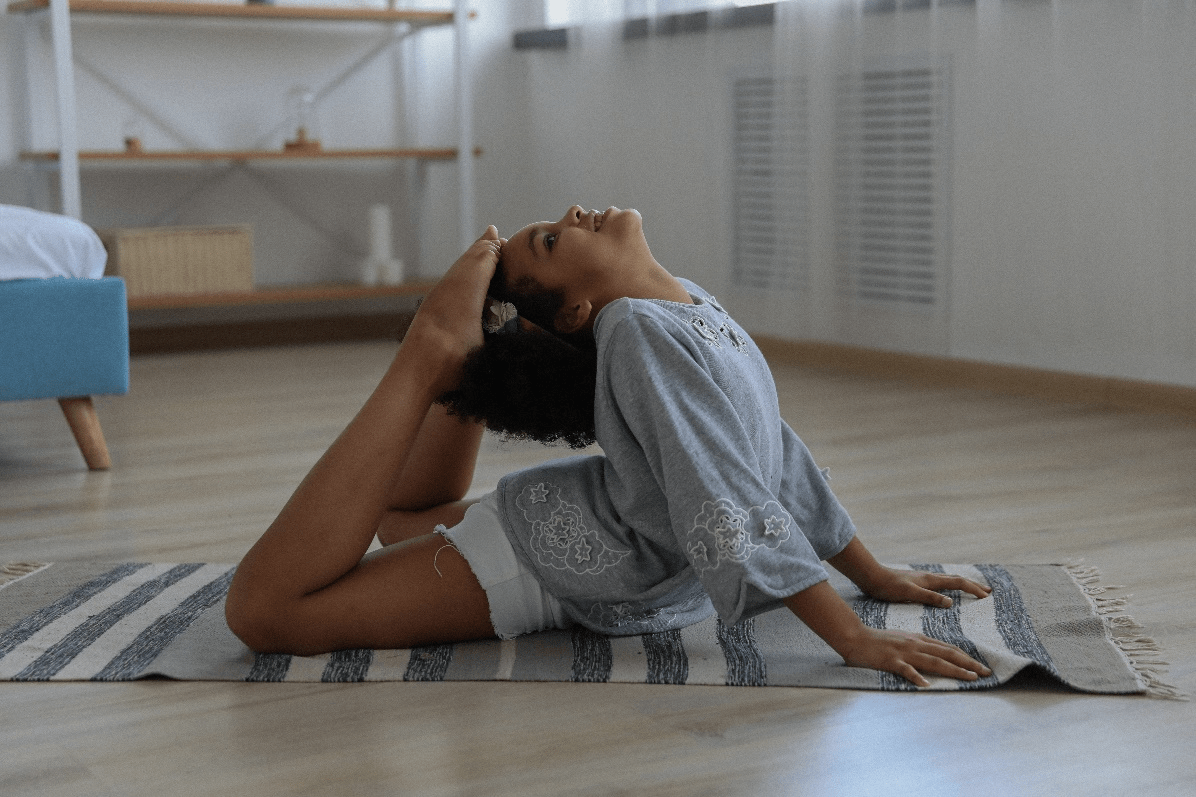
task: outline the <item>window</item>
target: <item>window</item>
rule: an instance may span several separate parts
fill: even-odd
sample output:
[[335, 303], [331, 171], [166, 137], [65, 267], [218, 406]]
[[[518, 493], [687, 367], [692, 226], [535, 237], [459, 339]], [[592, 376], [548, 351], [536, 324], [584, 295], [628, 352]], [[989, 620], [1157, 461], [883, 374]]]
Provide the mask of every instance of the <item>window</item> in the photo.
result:
[[808, 190], [809, 172], [806, 79], [796, 77], [776, 78], [770, 75], [744, 75], [733, 78], [732, 100], [733, 126], [733, 280], [739, 287], [768, 291], [794, 291], [808, 288]]
[[946, 301], [949, 166], [947, 86], [948, 72], [945, 65], [906, 63], [885, 68], [872, 68], [839, 77], [836, 86], [836, 253], [839, 290], [853, 299], [905, 307], [942, 308]]

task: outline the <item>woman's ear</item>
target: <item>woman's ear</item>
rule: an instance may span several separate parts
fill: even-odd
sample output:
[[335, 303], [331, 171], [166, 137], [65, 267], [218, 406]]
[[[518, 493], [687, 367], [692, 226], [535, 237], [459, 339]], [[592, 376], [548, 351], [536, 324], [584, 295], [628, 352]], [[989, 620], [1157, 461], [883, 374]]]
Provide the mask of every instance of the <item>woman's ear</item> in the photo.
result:
[[563, 306], [558, 312], [554, 320], [554, 326], [558, 332], [569, 334], [582, 330], [590, 319], [593, 308], [592, 303], [586, 299], [582, 299], [570, 304]]

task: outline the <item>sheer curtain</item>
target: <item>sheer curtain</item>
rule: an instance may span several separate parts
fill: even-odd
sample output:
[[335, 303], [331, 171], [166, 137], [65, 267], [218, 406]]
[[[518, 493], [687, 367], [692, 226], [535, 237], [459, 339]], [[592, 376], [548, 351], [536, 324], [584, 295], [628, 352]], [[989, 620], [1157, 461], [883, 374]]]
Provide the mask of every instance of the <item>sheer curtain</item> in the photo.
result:
[[624, 26], [620, 16], [632, 4], [606, 3], [599, 18], [582, 21], [564, 52], [530, 60], [539, 182], [555, 201], [639, 206], [655, 254], [671, 271], [688, 275], [719, 295], [757, 333], [1167, 381], [1180, 371], [1196, 384], [1196, 278], [1189, 265], [1196, 260], [1196, 139], [1189, 134], [1196, 124], [1196, 4], [1190, 0], [1053, 0], [1033, 4], [980, 0], [796, 0], [773, 4], [768, 18], [737, 16], [729, 5], [701, 14], [652, 17], [648, 25]]

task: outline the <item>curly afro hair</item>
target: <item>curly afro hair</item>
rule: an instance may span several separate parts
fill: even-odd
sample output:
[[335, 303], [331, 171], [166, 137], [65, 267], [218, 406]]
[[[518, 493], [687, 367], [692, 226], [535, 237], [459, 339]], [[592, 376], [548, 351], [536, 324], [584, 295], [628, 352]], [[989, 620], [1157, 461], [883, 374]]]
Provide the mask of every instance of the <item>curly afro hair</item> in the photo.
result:
[[563, 443], [575, 448], [582, 448], [595, 442], [594, 399], [596, 376], [596, 351], [578, 349], [544, 331], [516, 329], [487, 335], [484, 345], [473, 350], [465, 361], [460, 385], [437, 399], [451, 414], [483, 422], [488, 429], [509, 438], [535, 440], [544, 444]]
[[548, 290], [528, 278], [510, 286], [500, 263], [488, 290], [491, 297], [514, 304], [522, 317], [539, 326], [528, 330], [515, 321], [497, 333], [486, 333], [483, 345], [471, 351], [464, 365], [460, 385], [436, 399], [452, 414], [484, 423], [488, 429], [509, 438], [534, 440], [545, 444], [562, 443], [580, 449], [595, 442], [594, 401], [597, 365], [596, 346], [591, 332], [563, 334], [552, 329], [553, 320], [564, 302], [564, 294]]

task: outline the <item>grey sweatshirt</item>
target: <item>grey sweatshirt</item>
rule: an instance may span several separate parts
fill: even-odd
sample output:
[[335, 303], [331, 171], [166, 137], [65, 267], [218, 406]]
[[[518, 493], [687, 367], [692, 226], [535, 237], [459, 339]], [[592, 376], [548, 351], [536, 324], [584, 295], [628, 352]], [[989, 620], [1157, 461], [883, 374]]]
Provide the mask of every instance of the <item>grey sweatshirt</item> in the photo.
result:
[[635, 634], [679, 628], [708, 617], [713, 609], [728, 625], [780, 605], [782, 599], [828, 578], [821, 562], [842, 550], [856, 533], [851, 520], [829, 488], [806, 446], [780, 416], [775, 384], [763, 355], [743, 329], [702, 288], [683, 280], [695, 304], [623, 298], [606, 306], [595, 321], [598, 367], [595, 407], [597, 439], [604, 455], [569, 457], [508, 475], [499, 483], [498, 502], [503, 526], [517, 554], [577, 623], [607, 634]]

